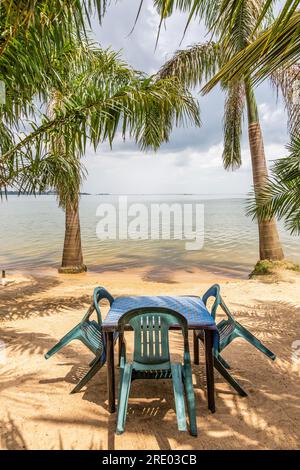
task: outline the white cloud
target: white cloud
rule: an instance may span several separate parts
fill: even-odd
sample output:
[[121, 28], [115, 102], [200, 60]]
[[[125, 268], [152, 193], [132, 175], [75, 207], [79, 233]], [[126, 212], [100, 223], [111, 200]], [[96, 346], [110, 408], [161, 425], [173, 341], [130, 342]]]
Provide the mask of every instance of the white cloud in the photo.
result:
[[[175, 152], [156, 153], [152, 152], [144, 153], [137, 150], [131, 150], [105, 151], [94, 154], [90, 151], [84, 162], [90, 172], [83, 186], [84, 191], [95, 193], [115, 193], [119, 194], [154, 193], [182, 193], [242, 195], [248, 194], [252, 184], [251, 161], [248, 145], [242, 148], [242, 167], [234, 172], [224, 170], [222, 163], [223, 144], [212, 145], [208, 150], [197, 151], [193, 148], [188, 148]], [[266, 158], [271, 161], [286, 155], [285, 146], [277, 144], [267, 144], [265, 148]]]
[[258, 107], [261, 121], [269, 125], [277, 124], [279, 121], [281, 124], [286, 121], [286, 117], [284, 109], [282, 105], [279, 105], [275, 106], [269, 103], [261, 103]]

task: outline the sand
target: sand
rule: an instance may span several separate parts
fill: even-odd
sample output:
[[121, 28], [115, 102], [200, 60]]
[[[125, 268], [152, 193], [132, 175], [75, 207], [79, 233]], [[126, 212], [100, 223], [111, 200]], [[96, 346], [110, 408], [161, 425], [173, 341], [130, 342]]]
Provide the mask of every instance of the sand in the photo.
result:
[[[2, 345], [0, 352], [0, 435], [0, 449], [284, 449], [294, 449], [299, 446], [300, 410], [300, 347], [298, 364], [292, 360], [292, 343], [298, 340], [300, 346], [300, 274], [287, 273], [281, 281], [253, 280], [233, 278], [231, 273], [211, 273], [199, 270], [181, 271], [154, 276], [149, 266], [146, 270], [125, 270], [118, 272], [88, 273], [80, 275], [58, 275], [53, 271], [30, 274], [8, 272], [9, 285], [0, 288], [0, 338]], [[237, 340], [225, 350], [223, 357], [232, 364], [232, 372], [249, 394], [248, 398], [240, 398], [216, 371], [216, 414], [211, 414], [207, 408], [205, 386], [205, 373], [202, 354], [201, 365], [192, 367], [197, 405], [198, 438], [193, 438], [187, 433], [178, 432], [172, 390], [170, 381], [148, 382], [134, 382], [131, 391], [126, 429], [122, 436], [114, 435], [116, 414], [109, 415], [107, 407], [106, 367], [102, 369], [83, 391], [74, 395], [68, 394], [86, 370], [92, 355], [79, 342], [74, 342], [46, 362], [42, 355], [64, 334], [81, 319], [89, 303], [93, 287], [103, 284], [114, 296], [130, 294], [202, 294], [213, 283], [219, 281], [223, 296], [238, 320], [248, 328], [272, 350], [278, 355], [277, 360], [273, 362], [242, 340]], [[172, 356], [179, 359], [181, 352], [180, 333], [172, 332]], [[128, 337], [129, 351], [132, 350], [132, 340]], [[103, 303], [103, 317], [108, 307]]]

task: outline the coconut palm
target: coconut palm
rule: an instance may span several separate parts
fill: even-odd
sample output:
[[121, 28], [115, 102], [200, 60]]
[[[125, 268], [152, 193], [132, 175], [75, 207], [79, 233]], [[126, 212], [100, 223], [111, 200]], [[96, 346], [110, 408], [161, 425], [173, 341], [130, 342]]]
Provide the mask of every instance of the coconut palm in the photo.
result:
[[273, 217], [275, 215], [280, 219], [284, 220], [286, 228], [293, 234], [300, 234], [300, 136], [293, 135], [290, 145], [288, 146], [289, 156], [276, 161], [271, 171], [271, 176], [257, 198], [252, 199], [249, 205], [249, 213], [256, 217], [264, 219]]
[[[187, 86], [193, 87], [212, 76], [237, 53], [244, 48], [260, 31], [257, 26], [263, 10], [264, 2], [255, 0], [239, 0], [239, 7], [233, 15], [232, 9], [237, 3], [233, 0], [225, 3], [220, 0], [206, 2], [201, 2], [202, 6], [198, 12], [204, 20], [208, 28], [214, 32], [215, 43], [213, 40], [204, 44], [197, 44], [185, 50], [178, 51], [160, 70], [160, 77], [176, 76]], [[258, 194], [268, 178], [268, 174], [264, 149], [263, 139], [251, 76], [248, 74], [239, 79], [226, 83], [222, 82], [226, 95], [224, 115], [224, 142], [223, 161], [226, 169], [236, 169], [242, 164], [240, 144], [243, 112], [246, 106], [248, 118], [248, 129], [254, 187], [255, 194]], [[260, 259], [280, 260], [284, 257], [277, 231], [275, 219], [258, 219]], [[223, 34], [229, 17], [232, 19], [230, 39]], [[178, 2], [178, 5], [182, 3], [184, 9], [189, 2]], [[165, 2], [157, 0], [156, 3], [158, 7]]]
[[142, 149], [149, 147], [157, 149], [161, 143], [167, 141], [174, 123], [178, 124], [190, 121], [199, 126], [198, 107], [192, 97], [178, 79], [174, 78], [159, 79], [155, 77], [147, 77], [131, 68], [121, 60], [117, 54], [108, 50], [104, 51], [87, 42], [67, 45], [63, 54], [52, 58], [51, 63], [56, 69], [56, 78], [48, 86], [48, 94], [51, 98], [48, 114], [42, 115], [40, 125], [33, 124], [30, 132], [1, 158], [10, 176], [9, 183], [26, 192], [43, 191], [50, 187], [57, 191], [59, 203], [66, 211], [66, 228], [61, 272], [78, 272], [86, 270], [82, 257], [78, 203], [78, 196], [84, 171], [80, 163], [80, 157], [85, 154], [87, 140], [96, 148], [103, 140], [112, 143], [117, 132], [121, 132], [124, 138], [127, 134], [134, 139]]

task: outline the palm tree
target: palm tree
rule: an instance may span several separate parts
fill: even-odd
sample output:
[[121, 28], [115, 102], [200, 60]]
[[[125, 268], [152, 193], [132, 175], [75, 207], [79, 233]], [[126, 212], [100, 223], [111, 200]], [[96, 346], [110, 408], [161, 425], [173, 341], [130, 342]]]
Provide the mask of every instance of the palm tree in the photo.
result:
[[[201, 83], [203, 79], [211, 77], [237, 53], [245, 47], [260, 30], [253, 34], [263, 10], [264, 1], [242, 0], [238, 2], [240, 7], [234, 14], [231, 10], [236, 3], [233, 1], [225, 3], [219, 0], [207, 2], [195, 2], [203, 4], [199, 12], [204, 19], [209, 29], [213, 31], [217, 42], [211, 41], [205, 44], [198, 44], [185, 50], [178, 51], [162, 68], [160, 72], [161, 77], [177, 76], [186, 86], [195, 86]], [[240, 144], [243, 110], [246, 105], [248, 118], [248, 130], [254, 188], [256, 196], [260, 191], [266, 182], [268, 175], [263, 140], [255, 96], [251, 79], [251, 75], [247, 74], [238, 79], [222, 84], [227, 94], [224, 115], [224, 142], [223, 161], [226, 169], [237, 169], [241, 164], [241, 155]], [[283, 259], [283, 253], [276, 226], [275, 219], [258, 219], [259, 239], [259, 251], [260, 259], [279, 260]], [[226, 37], [223, 33], [229, 17], [231, 20], [231, 37]], [[184, 9], [188, 8], [188, 2], [182, 2]], [[157, 0], [155, 4], [160, 5], [165, 2]]]
[[40, 125], [33, 124], [30, 132], [1, 158], [10, 177], [4, 184], [13, 184], [21, 190], [27, 192], [42, 191], [50, 187], [57, 191], [59, 203], [66, 211], [66, 231], [61, 272], [79, 272], [86, 269], [82, 257], [78, 203], [78, 195], [81, 181], [84, 171], [80, 164], [80, 158], [85, 152], [87, 140], [95, 147], [107, 139], [111, 145], [118, 130], [134, 139], [142, 149], [149, 147], [157, 149], [161, 143], [168, 140], [173, 125], [190, 121], [200, 126], [198, 107], [192, 97], [178, 79], [174, 78], [159, 79], [158, 77], [147, 77], [129, 67], [112, 51], [104, 51], [86, 42], [77, 45], [69, 44], [62, 55], [53, 57], [52, 63], [56, 68], [56, 77], [48, 86], [51, 101], [50, 112], [46, 115], [42, 115]]
[[289, 152], [289, 156], [276, 161], [271, 171], [271, 176], [257, 198], [252, 200], [249, 206], [249, 213], [261, 219], [271, 218], [275, 215], [280, 219], [284, 219], [286, 228], [293, 234], [300, 234], [300, 134], [292, 136], [291, 142], [288, 148]]
[[[53, 143], [53, 153], [64, 157], [62, 161], [56, 158], [50, 160], [50, 165], [54, 165], [51, 174], [58, 175], [58, 179], [52, 181], [51, 177], [45, 181], [44, 187], [51, 187], [56, 190], [59, 204], [65, 210], [65, 233], [61, 267], [59, 269], [59, 273], [79, 273], [88, 270], [83, 260], [79, 211], [79, 195], [81, 182], [84, 175], [84, 171], [80, 164], [80, 158], [76, 152], [66, 152], [63, 142], [59, 134]], [[48, 114], [51, 118], [55, 118], [56, 110], [59, 110], [62, 105], [62, 91], [65, 94], [70, 93], [69, 84], [74, 78], [74, 73], [79, 71], [75, 67], [66, 66], [66, 62], [60, 61], [60, 72], [63, 77], [63, 89], [60, 90], [56, 89], [50, 91], [51, 97], [48, 108]], [[73, 63], [78, 64], [78, 57], [83, 48], [77, 47], [72, 50], [72, 55], [77, 53], [76, 59]], [[43, 167], [38, 170], [45, 176], [45, 168]], [[85, 48], [87, 53], [87, 57], [89, 57], [88, 48]], [[27, 168], [27, 176], [31, 169]], [[31, 185], [30, 192], [34, 189]], [[67, 166], [64, 165], [67, 160]], [[47, 169], [46, 174], [48, 175]]]
[[[23, 191], [32, 192], [53, 188], [57, 191], [59, 203], [66, 211], [66, 227], [62, 266], [64, 270], [80, 271], [85, 269], [82, 257], [78, 203], [80, 185], [84, 172], [80, 165], [80, 156], [84, 153], [86, 142], [89, 138], [95, 147], [102, 141], [107, 139], [112, 143], [119, 121], [123, 123], [122, 134], [131, 133], [143, 148], [149, 145], [157, 148], [160, 142], [167, 139], [174, 120], [192, 119], [199, 124], [198, 111], [191, 97], [180, 84], [170, 80], [160, 81], [145, 77], [126, 66], [115, 54], [95, 49], [84, 40], [91, 13], [96, 10], [100, 21], [108, 2], [104, 0], [36, 0], [12, 2], [5, 0], [0, 3], [0, 22], [2, 34], [0, 42], [0, 77], [6, 84], [6, 104], [0, 107], [1, 118], [0, 131], [0, 190], [13, 185]], [[50, 103], [48, 116], [38, 111], [34, 103], [37, 96], [42, 103]], [[33, 120], [25, 137], [20, 132], [26, 119]]]
[[[34, 126], [38, 125], [37, 110], [33, 101], [38, 97], [40, 101], [46, 102], [49, 97], [49, 92], [55, 84], [58, 90], [62, 90], [65, 82], [59, 79], [57, 67], [60, 58], [65, 56], [67, 47], [71, 48], [70, 38], [76, 39], [79, 48], [86, 34], [86, 26], [90, 24], [91, 13], [97, 12], [100, 22], [106, 8], [107, 0], [2, 0], [0, 4], [0, 25], [1, 29], [0, 48], [0, 80], [5, 83], [5, 104], [0, 104], [0, 150], [2, 155], [14, 146], [17, 141], [25, 117], [36, 120]], [[74, 265], [79, 269], [83, 269], [78, 211], [78, 193], [80, 182], [80, 174], [75, 160], [73, 164], [65, 153], [65, 159], [46, 158], [40, 166], [37, 159], [33, 165], [34, 173], [33, 178], [29, 179], [29, 183], [37, 182], [37, 171], [44, 171], [50, 186], [57, 190], [60, 204], [66, 209], [66, 232], [63, 265]], [[0, 163], [0, 188], [5, 190], [8, 184], [14, 184], [16, 168], [21, 176], [20, 168], [24, 169], [24, 176], [29, 174], [29, 165], [23, 167], [24, 159], [20, 154], [20, 159], [16, 158], [11, 166], [1, 157]], [[72, 196], [64, 197], [72, 193], [71, 189], [74, 182], [77, 190]], [[79, 65], [79, 60], [73, 60], [74, 64]], [[60, 174], [63, 178], [59, 179]]]

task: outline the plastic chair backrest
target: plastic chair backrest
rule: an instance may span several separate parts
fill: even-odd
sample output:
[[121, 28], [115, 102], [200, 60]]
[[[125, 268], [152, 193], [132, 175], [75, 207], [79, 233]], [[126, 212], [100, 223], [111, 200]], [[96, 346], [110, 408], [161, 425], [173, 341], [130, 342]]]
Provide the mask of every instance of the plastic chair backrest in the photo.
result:
[[181, 328], [184, 339], [184, 351], [189, 353], [188, 334], [188, 327], [187, 320], [179, 313], [167, 308], [159, 307], [145, 307], [134, 309], [124, 314], [120, 319], [118, 324], [119, 331], [123, 332], [126, 325], [130, 325], [134, 331], [134, 353], [133, 358], [135, 362], [147, 365], [159, 365], [170, 361], [169, 344], [169, 328], [176, 325]]
[[101, 287], [97, 287], [94, 289], [93, 296], [93, 301], [90, 306], [83, 318], [81, 322], [85, 322], [91, 316], [94, 311], [95, 310], [96, 310], [97, 318], [99, 326], [103, 325], [102, 324], [102, 317], [99, 305], [100, 300], [104, 298], [108, 300], [111, 306], [112, 302], [113, 303], [114, 299], [105, 288]]
[[203, 301], [206, 306], [207, 302], [210, 297], [214, 297], [215, 299], [211, 310], [211, 314], [215, 321], [218, 307], [220, 306], [227, 316], [231, 321], [235, 321], [230, 311], [223, 300], [220, 294], [220, 285], [216, 284], [214, 284], [206, 291], [202, 298]]

